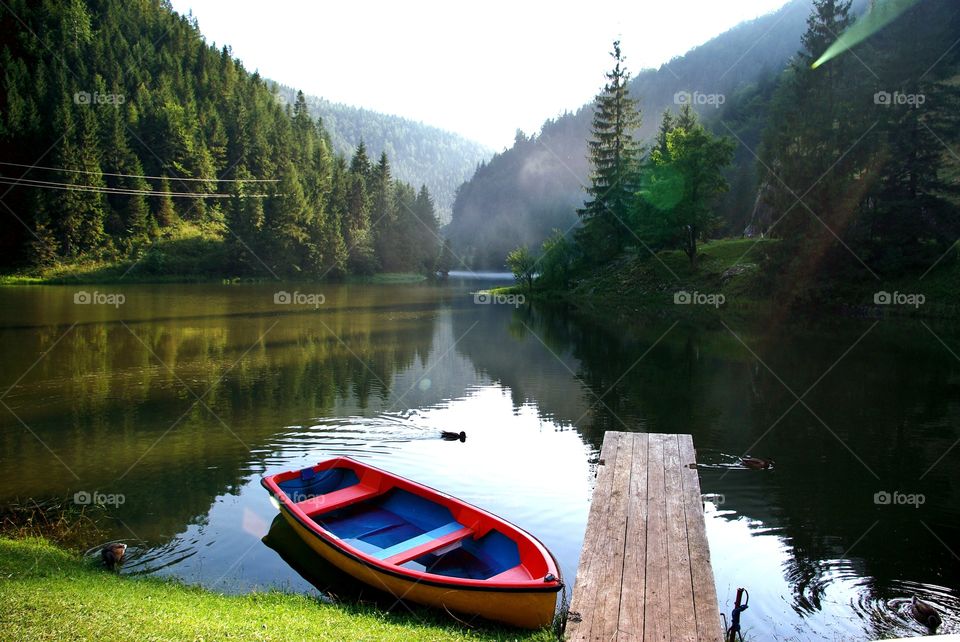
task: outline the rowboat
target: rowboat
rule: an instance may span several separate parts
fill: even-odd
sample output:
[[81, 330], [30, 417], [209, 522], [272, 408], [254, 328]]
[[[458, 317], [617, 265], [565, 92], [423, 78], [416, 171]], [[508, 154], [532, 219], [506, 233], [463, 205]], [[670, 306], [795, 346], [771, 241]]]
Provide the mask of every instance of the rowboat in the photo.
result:
[[262, 483], [289, 524], [311, 549], [346, 573], [397, 598], [525, 628], [538, 628], [550, 625], [554, 616], [557, 594], [563, 586], [555, 560], [545, 546], [534, 537], [501, 518], [444, 493], [348, 457], [334, 457], [311, 467], [263, 477]]

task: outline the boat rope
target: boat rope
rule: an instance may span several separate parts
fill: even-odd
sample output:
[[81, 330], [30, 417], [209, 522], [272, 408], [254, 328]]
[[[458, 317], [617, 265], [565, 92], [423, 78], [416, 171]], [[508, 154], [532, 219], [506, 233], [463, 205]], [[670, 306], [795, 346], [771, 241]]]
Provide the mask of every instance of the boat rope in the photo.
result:
[[726, 633], [726, 638], [727, 642], [735, 642], [739, 638], [742, 642], [743, 638], [741, 631], [740, 619], [741, 613], [747, 609], [749, 605], [749, 592], [743, 587], [737, 589], [734, 608], [731, 614], [731, 624]]

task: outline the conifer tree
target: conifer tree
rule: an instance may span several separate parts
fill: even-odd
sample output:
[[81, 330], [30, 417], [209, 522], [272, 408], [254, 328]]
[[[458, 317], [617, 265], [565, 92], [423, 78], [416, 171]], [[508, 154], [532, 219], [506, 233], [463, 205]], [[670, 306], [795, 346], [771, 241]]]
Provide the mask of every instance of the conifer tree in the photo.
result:
[[154, 216], [158, 224], [162, 227], [168, 227], [173, 225], [177, 220], [177, 216], [174, 209], [172, 197], [167, 194], [170, 192], [170, 182], [164, 175], [159, 182], [159, 188], [160, 196], [154, 197], [156, 210]]
[[625, 245], [629, 233], [625, 223], [632, 207], [637, 189], [637, 165], [641, 150], [634, 138], [634, 132], [640, 125], [640, 115], [634, 100], [630, 98], [627, 86], [630, 76], [625, 67], [619, 41], [614, 41], [611, 56], [614, 60], [614, 68], [606, 74], [607, 82], [602, 92], [597, 96], [592, 126], [592, 139], [589, 143], [590, 162], [592, 166], [591, 183], [587, 189], [588, 199], [578, 213], [584, 223], [577, 236], [588, 259], [596, 262], [616, 255]]

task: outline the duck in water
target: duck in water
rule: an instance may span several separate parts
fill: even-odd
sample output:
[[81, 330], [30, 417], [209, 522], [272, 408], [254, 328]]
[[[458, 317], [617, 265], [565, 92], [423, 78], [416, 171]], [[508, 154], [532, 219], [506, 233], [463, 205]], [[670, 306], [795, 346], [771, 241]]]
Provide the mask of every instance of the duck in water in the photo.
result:
[[914, 595], [911, 600], [910, 609], [911, 615], [920, 623], [928, 627], [929, 633], [934, 634], [943, 621], [934, 606], [928, 602], [919, 599]]
[[449, 441], [456, 441], [465, 442], [466, 438], [466, 433], [462, 431], [458, 433], [447, 431], [442, 431], [441, 434], [442, 439]]
[[101, 557], [105, 566], [110, 570], [116, 570], [122, 561], [128, 545], [121, 543], [110, 543], [103, 547], [101, 551]]
[[740, 460], [741, 464], [746, 467], [751, 469], [758, 470], [771, 469], [774, 463], [775, 463], [773, 459], [769, 459], [756, 457], [741, 457]]

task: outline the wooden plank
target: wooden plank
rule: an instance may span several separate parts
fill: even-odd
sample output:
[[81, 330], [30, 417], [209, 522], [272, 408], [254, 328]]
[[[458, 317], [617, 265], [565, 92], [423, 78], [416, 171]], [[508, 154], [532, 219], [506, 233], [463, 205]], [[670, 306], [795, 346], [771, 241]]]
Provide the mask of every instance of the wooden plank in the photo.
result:
[[664, 467], [664, 447], [665, 435], [650, 433], [648, 451], [648, 488], [646, 554], [645, 609], [643, 639], [647, 641], [670, 641], [669, 602], [669, 569], [668, 562]]
[[618, 628], [620, 640], [642, 639], [644, 628], [644, 596], [646, 576], [647, 528], [647, 506], [648, 434], [636, 434], [633, 443], [633, 462], [629, 493], [630, 498], [626, 529], [626, 546], [624, 559]]
[[688, 541], [679, 445], [676, 435], [670, 435], [664, 442], [664, 466], [667, 533], [667, 553], [670, 608], [668, 616], [670, 621], [671, 641], [682, 642], [696, 642], [697, 631]]
[[708, 642], [722, 642], [723, 632], [706, 531], [698, 472], [695, 466], [696, 461], [692, 435], [679, 435], [680, 458], [687, 528], [687, 535], [693, 587], [694, 608], [696, 616], [698, 640]]
[[582, 549], [578, 566], [578, 570], [568, 615], [566, 634], [570, 640], [587, 640], [595, 610], [594, 605], [597, 592], [597, 580], [595, 574], [603, 562], [596, 550], [600, 543], [600, 535], [606, 525], [609, 508], [609, 494], [612, 486], [610, 482], [616, 462], [620, 436], [622, 433], [611, 431], [605, 434], [600, 456], [600, 460]]
[[595, 610], [589, 636], [590, 640], [613, 640], [616, 636], [619, 617], [629, 500], [630, 479], [633, 468], [633, 453], [635, 434], [620, 434], [616, 463], [611, 481], [612, 486], [609, 499], [609, 511], [605, 530], [601, 532], [601, 548], [603, 562], [599, 570]]
[[610, 432], [605, 435], [568, 621], [566, 636], [573, 640], [673, 640], [722, 642], [723, 635], [707, 543], [697, 470], [688, 466], [695, 463], [692, 436]]

